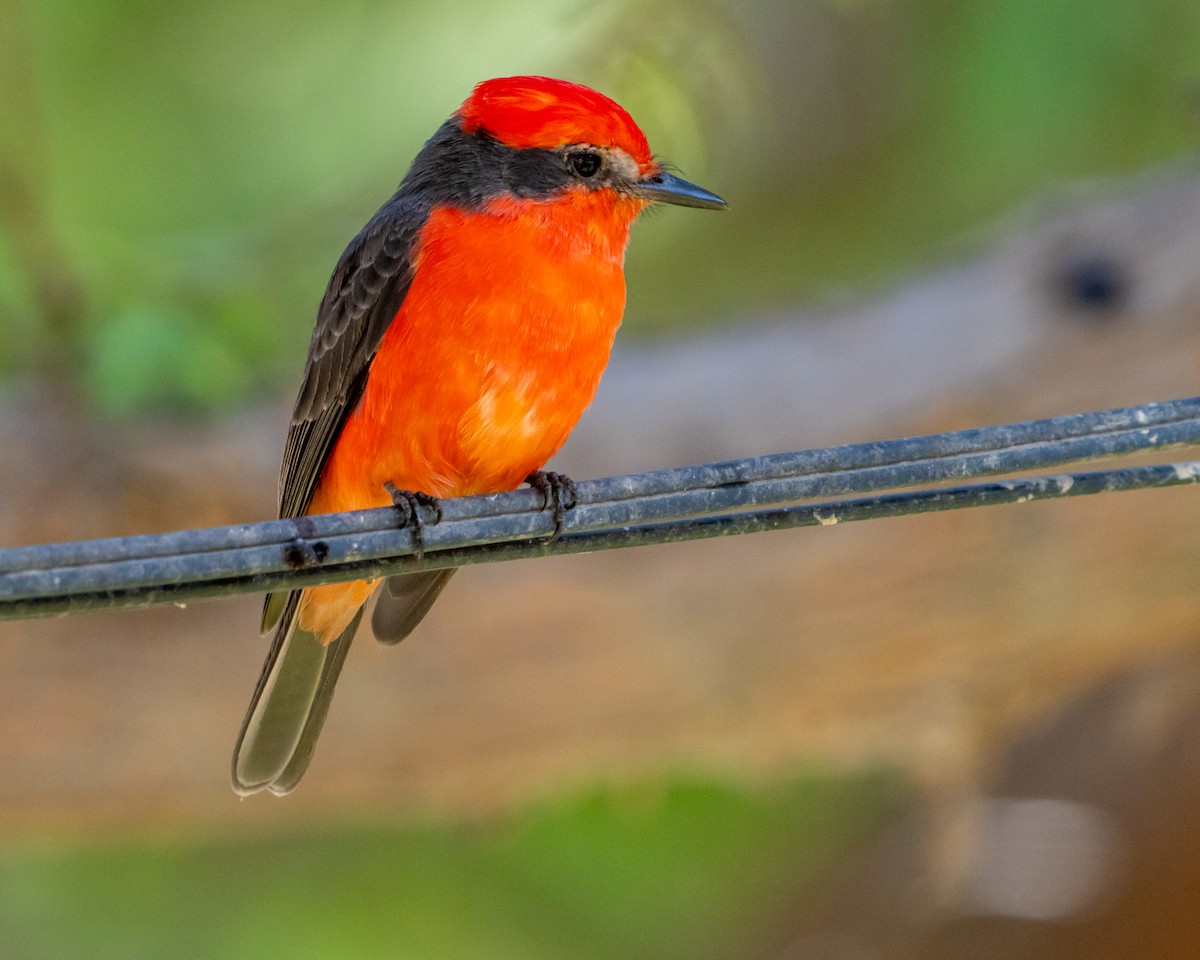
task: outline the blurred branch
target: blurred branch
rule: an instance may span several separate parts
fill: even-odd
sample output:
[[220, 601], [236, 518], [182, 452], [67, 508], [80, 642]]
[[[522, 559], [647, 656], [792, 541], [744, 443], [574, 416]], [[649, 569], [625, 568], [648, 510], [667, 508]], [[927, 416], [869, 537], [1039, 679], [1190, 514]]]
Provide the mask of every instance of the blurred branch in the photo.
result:
[[795, 500], [834, 497], [1000, 474], [1200, 443], [1200, 397], [977, 429], [679, 468], [579, 483], [577, 504], [568, 513], [563, 537], [547, 543], [554, 524], [538, 493], [530, 489], [444, 500], [442, 521], [424, 527], [422, 550], [391, 507], [192, 531], [0, 550], [0, 620], [281, 589], [526, 557], [556, 555], [969, 507], [1193, 483], [1200, 479], [1200, 461], [1026, 478], [795, 506]]

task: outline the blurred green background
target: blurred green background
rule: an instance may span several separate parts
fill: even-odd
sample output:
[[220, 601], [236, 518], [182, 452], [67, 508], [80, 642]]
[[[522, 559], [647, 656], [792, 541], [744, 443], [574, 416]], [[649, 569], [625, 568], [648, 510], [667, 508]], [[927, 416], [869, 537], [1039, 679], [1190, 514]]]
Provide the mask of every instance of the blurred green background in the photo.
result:
[[83, 845], [27, 844], [0, 852], [0, 949], [13, 958], [291, 957], [298, 958], [479, 957], [524, 960], [621, 957], [691, 958], [753, 955], [777, 934], [774, 924], [820, 896], [818, 881], [842, 848], [860, 839], [886, 808], [892, 789], [879, 778], [834, 783], [811, 776], [750, 795], [731, 786], [684, 777], [671, 782], [601, 789], [471, 829], [442, 824], [390, 826], [326, 826], [298, 834], [214, 840], [198, 838], [111, 840]]
[[254, 397], [292, 388], [325, 279], [341, 248], [390, 192], [422, 141], [482, 77], [528, 72], [562, 75], [598, 86], [623, 102], [644, 126], [656, 151], [734, 201], [730, 217], [650, 217], [631, 249], [629, 329], [638, 333], [753, 314], [759, 307], [872, 282], [945, 249], [947, 242], [1059, 180], [1131, 171], [1176, 154], [1196, 142], [1200, 8], [1189, 0], [818, 0], [802, 3], [607, 0], [599, 3], [353, 2], [334, 4], [184, 2], [163, 6], [69, 0], [2, 0], [0, 17], [0, 360], [2, 377], [52, 376], [79, 393], [84, 409], [104, 414], [235, 409]]
[[[0, 398], [49, 389], [83, 420], [178, 416], [214, 418], [292, 395], [325, 279], [345, 243], [393, 189], [419, 145], [483, 77], [541, 72], [589, 83], [616, 97], [643, 125], [655, 150], [733, 204], [724, 217], [659, 215], [639, 225], [629, 256], [628, 337], [661, 337], [702, 324], [741, 323], [774, 307], [872, 287], [956, 250], [963, 237], [1066, 181], [1133, 173], [1194, 149], [1200, 96], [1200, 5], [1193, 0], [679, 0], [583, 3], [341, 0], [337, 3], [0, 0]], [[344, 820], [250, 840], [188, 834], [87, 837], [0, 834], [0, 956], [18, 958], [163, 956], [656, 957], [748, 956], [780, 936], [770, 924], [819, 892], [820, 877], [890, 810], [897, 788], [887, 777], [844, 778], [800, 772], [775, 784], [734, 785], [665, 772], [652, 784], [598, 787], [483, 823], [357, 824], [352, 807]]]

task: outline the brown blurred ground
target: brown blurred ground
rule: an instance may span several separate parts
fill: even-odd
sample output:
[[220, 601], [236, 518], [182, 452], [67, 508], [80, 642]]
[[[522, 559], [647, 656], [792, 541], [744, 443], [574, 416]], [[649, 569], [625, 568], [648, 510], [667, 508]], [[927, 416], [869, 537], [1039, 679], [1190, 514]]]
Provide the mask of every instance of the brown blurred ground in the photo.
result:
[[[911, 775], [929, 799], [920, 869], [927, 904], [953, 903], [974, 849], [962, 813], [1000, 781], [1009, 746], [1088, 692], [1199, 649], [1200, 516], [1193, 488], [1178, 488], [474, 569], [460, 575], [418, 633], [396, 650], [359, 638], [309, 777], [291, 798], [237, 801], [227, 788], [227, 757], [266, 646], [256, 635], [257, 598], [0, 625], [0, 824], [10, 831], [88, 823], [199, 823], [218, 831], [252, 824], [400, 810], [464, 814], [498, 809], [570, 785], [665, 768], [714, 770], [759, 779], [811, 762], [835, 770], [890, 763]], [[962, 427], [1194, 394], [1200, 348], [1200, 181], [1175, 175], [1150, 186], [1108, 188], [1053, 214], [1033, 210], [1001, 240], [871, 300], [740, 327], [688, 345], [629, 348], [558, 465], [578, 477], [706, 459]], [[17, 544], [253, 520], [273, 515], [275, 470], [286, 416], [283, 406], [212, 426], [81, 427], [70, 418], [25, 402], [0, 420], [0, 543]], [[1132, 730], [1164, 705], [1151, 696], [1124, 717]], [[1187, 684], [1173, 715], [1198, 724]], [[1195, 762], [1195, 739], [1182, 738], [1176, 762]]]

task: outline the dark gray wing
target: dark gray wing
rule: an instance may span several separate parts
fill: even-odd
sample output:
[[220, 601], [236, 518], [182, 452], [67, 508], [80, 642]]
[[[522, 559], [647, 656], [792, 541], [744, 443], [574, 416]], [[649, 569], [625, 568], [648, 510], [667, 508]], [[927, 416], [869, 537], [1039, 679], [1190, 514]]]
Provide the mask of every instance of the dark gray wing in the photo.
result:
[[[398, 194], [382, 207], [348, 246], [336, 266], [320, 306], [303, 377], [286, 441], [280, 477], [279, 508], [281, 518], [291, 518], [304, 514], [330, 450], [363, 389], [371, 361], [405, 297], [414, 273], [415, 246], [428, 214], [428, 204], [420, 198]], [[262, 629], [265, 633], [277, 624], [287, 605], [287, 593], [268, 594], [264, 606]]]
[[[399, 193], [378, 211], [341, 256], [320, 305], [302, 382], [287, 437], [280, 479], [280, 517], [297, 517], [305, 511], [333, 443], [362, 392], [371, 361], [403, 301], [413, 277], [416, 240], [427, 217], [428, 205]], [[329, 645], [295, 624], [300, 591], [270, 593], [265, 600], [262, 625], [264, 633], [274, 627], [275, 635], [235, 747], [232, 775], [235, 790], [244, 795], [266, 788], [282, 795], [294, 787], [306, 768], [325, 718], [337, 678], [363, 612]]]
[[385, 582], [385, 589], [379, 593], [371, 622], [374, 635], [379, 642], [385, 645], [394, 645], [408, 636], [432, 606], [457, 568], [451, 568], [389, 577]]
[[401, 305], [413, 277], [415, 243], [428, 214], [428, 206], [418, 199], [399, 195], [384, 205], [354, 240], [339, 260], [320, 306], [301, 385], [286, 442], [280, 480], [280, 517], [294, 517], [304, 512], [330, 448], [361, 391], [369, 363]]

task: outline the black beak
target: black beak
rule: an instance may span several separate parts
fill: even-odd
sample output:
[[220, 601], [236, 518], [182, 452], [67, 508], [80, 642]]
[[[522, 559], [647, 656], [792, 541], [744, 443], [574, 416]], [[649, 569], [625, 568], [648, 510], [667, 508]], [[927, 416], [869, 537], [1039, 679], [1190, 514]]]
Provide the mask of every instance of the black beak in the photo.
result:
[[630, 193], [636, 197], [652, 201], [705, 209], [726, 209], [728, 205], [721, 197], [689, 182], [665, 172], [660, 172], [641, 179], [631, 186]]

